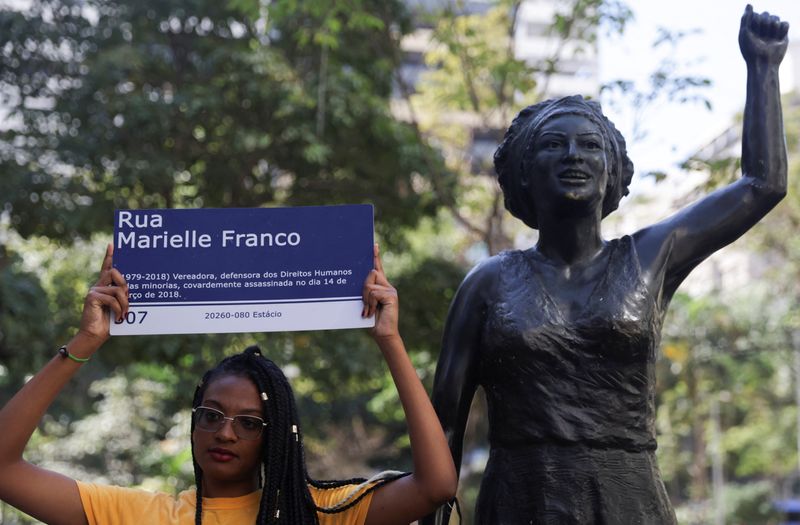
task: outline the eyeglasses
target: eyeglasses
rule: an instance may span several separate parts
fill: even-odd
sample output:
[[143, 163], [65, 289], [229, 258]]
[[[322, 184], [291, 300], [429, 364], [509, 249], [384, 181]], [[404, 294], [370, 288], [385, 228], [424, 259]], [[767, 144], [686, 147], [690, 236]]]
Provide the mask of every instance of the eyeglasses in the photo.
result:
[[251, 440], [258, 439], [261, 435], [263, 428], [268, 424], [261, 418], [256, 416], [246, 415], [238, 415], [231, 417], [226, 416], [223, 412], [213, 408], [200, 406], [192, 409], [195, 425], [201, 430], [208, 432], [218, 432], [224, 425], [226, 420], [230, 420], [235, 433], [240, 439]]

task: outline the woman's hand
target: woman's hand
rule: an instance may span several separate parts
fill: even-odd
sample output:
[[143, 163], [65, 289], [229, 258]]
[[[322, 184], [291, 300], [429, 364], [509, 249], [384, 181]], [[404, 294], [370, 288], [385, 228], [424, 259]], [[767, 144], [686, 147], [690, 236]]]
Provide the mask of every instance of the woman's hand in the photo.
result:
[[128, 286], [124, 277], [117, 269], [113, 268], [113, 244], [108, 244], [98, 280], [90, 289], [84, 301], [83, 311], [80, 324], [79, 333], [101, 343], [107, 340], [109, 336], [109, 317], [112, 311], [114, 318], [118, 320], [127, 315], [129, 306], [128, 299]]
[[778, 17], [765, 12], [760, 14], [753, 12], [752, 6], [748, 4], [742, 17], [739, 35], [739, 43], [742, 54], [748, 67], [759, 61], [775, 65], [780, 64], [785, 54], [788, 44], [788, 35], [789, 24]]
[[375, 325], [371, 330], [371, 334], [376, 340], [390, 337], [399, 336], [398, 324], [399, 312], [399, 302], [397, 292], [388, 281], [384, 273], [377, 243], [374, 247], [374, 268], [367, 277], [362, 291], [364, 306], [361, 316], [366, 318], [376, 315]]

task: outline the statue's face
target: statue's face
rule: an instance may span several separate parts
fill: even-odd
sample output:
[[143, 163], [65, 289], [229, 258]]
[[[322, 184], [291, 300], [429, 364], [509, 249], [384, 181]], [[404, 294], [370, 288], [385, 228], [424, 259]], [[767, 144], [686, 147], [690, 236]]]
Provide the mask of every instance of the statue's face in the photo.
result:
[[534, 138], [532, 159], [527, 168], [528, 186], [537, 209], [540, 213], [552, 210], [560, 214], [571, 209], [596, 211], [595, 206], [602, 208], [608, 177], [605, 146], [603, 136], [595, 123], [584, 116], [572, 114], [562, 114], [554, 117], [544, 123]]

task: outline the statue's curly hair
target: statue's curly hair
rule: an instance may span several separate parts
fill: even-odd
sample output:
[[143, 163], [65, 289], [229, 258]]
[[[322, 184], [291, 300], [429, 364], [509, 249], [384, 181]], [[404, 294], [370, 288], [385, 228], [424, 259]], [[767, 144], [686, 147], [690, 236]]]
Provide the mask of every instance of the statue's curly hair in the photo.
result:
[[634, 169], [632, 161], [628, 157], [624, 138], [614, 125], [602, 112], [600, 104], [577, 95], [555, 99], [551, 99], [527, 107], [518, 114], [506, 132], [503, 141], [494, 153], [494, 163], [499, 183], [503, 191], [505, 206], [513, 216], [518, 218], [531, 228], [539, 228], [535, 206], [524, 185], [526, 177], [531, 175], [524, 172], [524, 163], [533, 152], [532, 143], [544, 123], [554, 117], [565, 114], [572, 114], [584, 116], [596, 124], [604, 139], [608, 173], [608, 181], [602, 208], [602, 217], [606, 216], [617, 208], [622, 197], [627, 195]]

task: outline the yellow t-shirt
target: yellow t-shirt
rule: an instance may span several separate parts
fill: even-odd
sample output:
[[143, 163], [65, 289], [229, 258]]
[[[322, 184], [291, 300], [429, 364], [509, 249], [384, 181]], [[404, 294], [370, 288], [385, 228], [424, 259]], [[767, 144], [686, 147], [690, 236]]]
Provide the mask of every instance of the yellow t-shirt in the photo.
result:
[[[195, 514], [196, 494], [194, 489], [181, 492], [176, 498], [168, 494], [120, 487], [78, 482], [80, 496], [89, 525], [173, 525], [195, 525]], [[261, 489], [245, 496], [230, 498], [203, 498], [203, 525], [255, 524], [261, 496]], [[364, 525], [373, 493], [369, 492], [357, 505], [337, 514], [318, 513], [320, 525]], [[337, 503], [352, 491], [353, 485], [348, 485], [340, 488], [323, 490], [309, 487], [312, 497], [318, 506], [327, 507]]]

